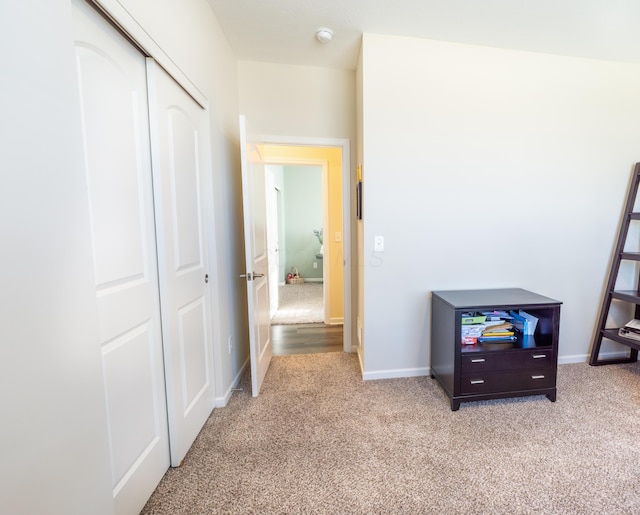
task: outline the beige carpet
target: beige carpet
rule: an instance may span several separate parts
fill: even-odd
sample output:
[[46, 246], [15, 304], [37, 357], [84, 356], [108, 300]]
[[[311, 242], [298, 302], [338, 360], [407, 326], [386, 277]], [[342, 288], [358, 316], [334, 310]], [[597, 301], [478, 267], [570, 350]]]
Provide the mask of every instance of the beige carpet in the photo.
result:
[[619, 514], [640, 513], [640, 368], [637, 364], [596, 367], [580, 364], [559, 366], [558, 401], [553, 404], [543, 396], [461, 404], [460, 410], [451, 413], [447, 399], [434, 381], [427, 377], [362, 382], [356, 356], [342, 353], [274, 357], [259, 398], [251, 398], [248, 374], [242, 381], [243, 392], [234, 393], [227, 407], [215, 410], [180, 468], [170, 469], [143, 511], [150, 514], [279, 513], [334, 513], [539, 514]]
[[323, 283], [318, 283], [306, 282], [301, 284], [289, 284], [279, 286], [279, 301], [278, 310], [270, 322], [274, 325], [302, 324], [317, 323], [324, 322]]

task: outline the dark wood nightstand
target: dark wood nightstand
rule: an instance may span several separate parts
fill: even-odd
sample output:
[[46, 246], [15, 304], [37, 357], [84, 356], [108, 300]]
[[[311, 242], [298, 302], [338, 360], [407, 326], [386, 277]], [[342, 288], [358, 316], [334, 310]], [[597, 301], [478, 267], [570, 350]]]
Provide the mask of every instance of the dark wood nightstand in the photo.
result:
[[[531, 395], [546, 395], [550, 401], [556, 401], [556, 381], [560, 311], [561, 302], [523, 289], [508, 289], [437, 291], [432, 292], [431, 345], [431, 377], [437, 380], [450, 398], [452, 411], [458, 410], [461, 402]], [[492, 311], [518, 312], [522, 310], [538, 319], [534, 335], [515, 333], [515, 340], [463, 345], [461, 335], [463, 314]]]

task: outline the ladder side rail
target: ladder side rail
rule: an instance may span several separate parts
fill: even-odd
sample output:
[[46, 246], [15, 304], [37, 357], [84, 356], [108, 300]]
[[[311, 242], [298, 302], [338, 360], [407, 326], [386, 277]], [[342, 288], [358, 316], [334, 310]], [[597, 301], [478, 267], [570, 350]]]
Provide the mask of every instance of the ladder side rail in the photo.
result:
[[[631, 221], [631, 217], [636, 201], [638, 190], [640, 183], [640, 162], [635, 164], [633, 176], [629, 189], [619, 230], [617, 240], [608, 278], [603, 301], [598, 319], [598, 323], [590, 356], [589, 363], [591, 365], [603, 364], [598, 358], [603, 336], [603, 332], [609, 317], [609, 313], [612, 300], [612, 293], [615, 288], [622, 259], [621, 258], [626, 242]], [[637, 358], [637, 350], [632, 349], [631, 358]], [[636, 305], [636, 313], [640, 315], [638, 305]], [[637, 289], [640, 290], [640, 277]]]

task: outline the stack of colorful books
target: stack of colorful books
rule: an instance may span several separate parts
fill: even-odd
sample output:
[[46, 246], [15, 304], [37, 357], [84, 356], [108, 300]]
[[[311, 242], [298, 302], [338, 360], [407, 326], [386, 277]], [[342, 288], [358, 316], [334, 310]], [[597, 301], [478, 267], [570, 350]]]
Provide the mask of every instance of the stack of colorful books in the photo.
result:
[[514, 332], [512, 323], [508, 321], [500, 321], [500, 323], [490, 325], [483, 330], [481, 335], [478, 339], [478, 342], [482, 343], [499, 342], [513, 341], [517, 339]]
[[488, 312], [477, 312], [463, 313], [461, 323], [461, 343], [464, 345], [474, 345], [478, 343], [505, 343], [517, 340], [511, 314], [504, 311], [492, 311]]

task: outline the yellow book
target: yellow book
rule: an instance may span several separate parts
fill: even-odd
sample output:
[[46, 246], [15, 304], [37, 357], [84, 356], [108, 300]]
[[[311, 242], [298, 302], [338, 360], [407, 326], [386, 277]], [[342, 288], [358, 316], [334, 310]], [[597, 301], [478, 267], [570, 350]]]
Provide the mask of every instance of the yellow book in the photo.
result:
[[508, 331], [512, 329], [513, 324], [511, 323], [503, 323], [501, 324], [491, 325], [486, 328], [483, 332], [483, 334], [490, 333], [505, 331]]

